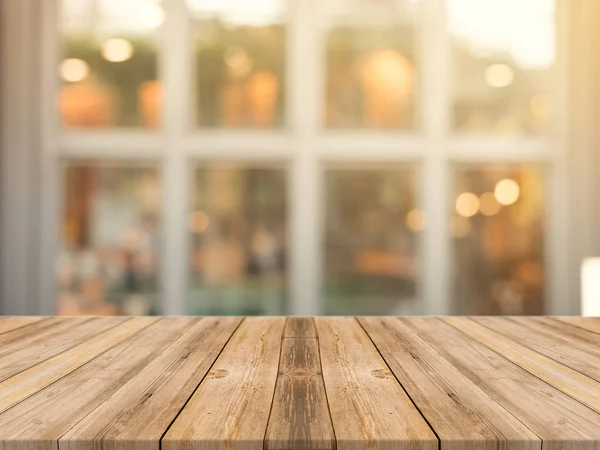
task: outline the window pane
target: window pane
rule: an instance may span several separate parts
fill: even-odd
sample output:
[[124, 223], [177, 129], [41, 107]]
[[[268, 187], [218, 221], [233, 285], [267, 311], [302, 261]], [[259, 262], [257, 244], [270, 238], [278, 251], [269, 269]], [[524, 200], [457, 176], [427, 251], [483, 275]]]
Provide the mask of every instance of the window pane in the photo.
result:
[[159, 0], [61, 0], [62, 30], [62, 43], [63, 51], [59, 71], [62, 83], [60, 93], [60, 114], [63, 125], [70, 128], [142, 127], [153, 128], [159, 126], [162, 92], [157, 76], [156, 39], [157, 31], [163, 19], [163, 12]]
[[415, 187], [415, 171], [409, 168], [399, 168], [395, 170], [381, 170], [373, 169], [357, 170], [343, 169], [326, 171], [326, 208], [325, 281], [326, 313], [338, 315], [367, 314], [392, 314], [405, 312], [415, 305], [416, 297], [417, 253], [418, 233], [424, 225], [421, 212], [416, 208]]
[[284, 122], [284, 97], [285, 87], [284, 66], [286, 39], [284, 20], [286, 9], [285, 0], [262, 0], [258, 3], [241, 0], [186, 0], [194, 19], [195, 76], [196, 102], [195, 115], [197, 125], [203, 127], [243, 128], [268, 128], [281, 127]]
[[550, 124], [552, 113], [552, 69], [555, 58], [555, 21], [554, 0], [447, 0], [449, 27], [452, 38], [454, 65], [454, 126], [457, 130], [467, 132], [495, 132], [503, 134], [533, 134], [541, 132]]
[[287, 245], [286, 176], [284, 170], [273, 168], [252, 168], [221, 164], [198, 168], [195, 172], [192, 206], [187, 223], [192, 245], [190, 259], [190, 295], [189, 312], [193, 314], [225, 314], [244, 315], [285, 313], [286, 299], [286, 261]]
[[326, 37], [326, 88], [325, 121], [328, 128], [405, 129], [414, 127], [417, 74], [415, 58], [415, 26], [420, 1], [410, 0], [394, 0], [387, 2], [368, 0], [346, 2], [332, 1], [329, 13], [331, 26]]
[[468, 168], [457, 170], [455, 177], [455, 192], [453, 198], [454, 215], [450, 228], [454, 239], [454, 294], [457, 314], [496, 314], [511, 315], [544, 313], [543, 296], [544, 279], [543, 254], [544, 227], [543, 216], [543, 183], [541, 170], [534, 166], [506, 167], [494, 167]]
[[144, 315], [157, 313], [158, 274], [158, 227], [160, 194], [157, 170], [150, 168], [103, 167], [84, 165], [72, 165], [65, 169], [62, 223], [61, 253], [56, 265], [59, 289], [58, 308], [59, 314], [127, 314]]

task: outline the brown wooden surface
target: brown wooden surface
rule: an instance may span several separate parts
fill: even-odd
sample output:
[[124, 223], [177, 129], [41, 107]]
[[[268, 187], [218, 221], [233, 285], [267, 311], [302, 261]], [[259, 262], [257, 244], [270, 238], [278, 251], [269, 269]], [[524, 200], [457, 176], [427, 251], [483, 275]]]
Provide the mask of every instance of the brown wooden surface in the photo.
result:
[[316, 336], [316, 330], [313, 318], [289, 318], [286, 324], [282, 344], [278, 375], [269, 422], [265, 439], [265, 450], [305, 449], [318, 450], [335, 450], [335, 437], [331, 421], [321, 367], [319, 351], [319, 343]]
[[444, 450], [504, 449], [509, 450], [600, 450], [600, 320], [588, 318], [486, 317], [405, 318], [389, 317], [339, 318], [252, 318], [2, 317], [0, 321], [0, 450], [235, 450], [439, 449]]
[[243, 322], [215, 363], [208, 375], [200, 385], [162, 440], [163, 450], [189, 449], [206, 450], [228, 450], [232, 449], [253, 450], [262, 449], [272, 404], [277, 377], [285, 318], [251, 318]]

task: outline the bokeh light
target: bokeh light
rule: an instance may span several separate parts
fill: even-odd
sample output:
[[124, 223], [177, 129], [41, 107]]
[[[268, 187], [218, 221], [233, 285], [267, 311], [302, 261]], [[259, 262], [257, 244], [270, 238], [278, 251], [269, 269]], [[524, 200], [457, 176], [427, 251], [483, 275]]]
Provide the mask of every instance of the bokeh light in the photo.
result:
[[68, 82], [79, 82], [85, 79], [89, 74], [90, 69], [88, 64], [84, 60], [76, 58], [69, 58], [64, 60], [63, 60], [60, 66], [60, 75], [62, 79]]
[[485, 79], [488, 84], [492, 87], [497, 88], [501, 88], [506, 87], [512, 84], [514, 80], [514, 71], [509, 65], [505, 64], [496, 64], [489, 66], [486, 70], [485, 75]]
[[475, 194], [468, 192], [464, 192], [457, 197], [456, 204], [456, 210], [459, 215], [465, 217], [471, 217], [477, 214], [479, 210], [480, 205], [479, 198]]
[[520, 193], [520, 189], [518, 183], [511, 179], [504, 179], [497, 183], [494, 191], [496, 199], [500, 204], [505, 206], [513, 204], [519, 199]]
[[104, 59], [111, 62], [121, 62], [129, 60], [132, 56], [134, 51], [132, 44], [128, 40], [117, 38], [113, 38], [105, 41], [102, 47], [101, 53]]

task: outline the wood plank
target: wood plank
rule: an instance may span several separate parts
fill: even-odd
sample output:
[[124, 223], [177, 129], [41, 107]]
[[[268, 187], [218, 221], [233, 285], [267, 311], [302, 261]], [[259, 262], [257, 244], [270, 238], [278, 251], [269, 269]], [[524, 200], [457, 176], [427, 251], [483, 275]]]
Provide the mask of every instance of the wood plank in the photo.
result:
[[0, 334], [2, 334], [25, 326], [45, 319], [43, 317], [35, 316], [4, 316], [0, 318]]
[[284, 336], [279, 366], [279, 370], [271, 412], [265, 439], [265, 450], [333, 450], [336, 446], [321, 369], [318, 340], [317, 341], [313, 318], [288, 318], [286, 322]]
[[598, 346], [587, 346], [572, 339], [568, 340], [563, 337], [560, 330], [546, 326], [542, 323], [536, 322], [533, 318], [524, 322], [515, 318], [504, 317], [480, 317], [472, 320], [535, 351], [553, 360], [600, 382], [600, 351]]
[[316, 330], [313, 318], [305, 317], [290, 317], [286, 319], [286, 323], [284, 331], [284, 337], [287, 338], [299, 337], [300, 338], [316, 338], [317, 336]]
[[[98, 334], [126, 321], [127, 317], [108, 317], [104, 318], [94, 317], [77, 317], [74, 322], [64, 318], [60, 326], [50, 327], [47, 332], [29, 341], [24, 345], [8, 345], [0, 348], [0, 381], [3, 381], [70, 348]], [[24, 344], [20, 341], [14, 344]]]
[[193, 319], [189, 324], [181, 328], [183, 334], [160, 354], [155, 360], [143, 367], [141, 371], [127, 382], [109, 398], [61, 438], [58, 445], [61, 450], [117, 450], [124, 447], [130, 450], [158, 450], [160, 446], [160, 439], [204, 377], [226, 343], [243, 319], [234, 317], [215, 318]]
[[51, 384], [100, 355], [117, 344], [134, 335], [144, 328], [158, 320], [157, 318], [135, 317], [88, 340], [70, 349], [36, 365], [0, 383], [0, 413]]
[[320, 317], [315, 319], [320, 347], [322, 368], [338, 450], [361, 449], [438, 449], [438, 440], [395, 378], [389, 371], [385, 362], [356, 320], [352, 318], [328, 318]]
[[85, 322], [90, 318], [82, 317], [52, 317], [35, 322], [31, 324], [0, 335], [0, 349], [4, 355], [22, 348], [26, 348], [31, 342], [61, 333], [69, 328]]
[[556, 317], [555, 319], [560, 321], [583, 329], [600, 335], [600, 318], [590, 317], [568, 317]]
[[543, 450], [580, 450], [584, 448], [600, 448], [600, 415], [591, 409], [554, 387], [548, 384], [474, 339], [439, 319], [423, 318], [411, 318], [402, 320], [412, 328], [422, 339], [430, 344], [442, 357], [450, 362], [462, 373], [543, 440]]
[[436, 433], [441, 442], [441, 450], [522, 449], [541, 449], [541, 440], [524, 425], [439, 354], [410, 327], [404, 321], [394, 318], [363, 317], [359, 321], [376, 346], [394, 374]]
[[600, 383], [523, 345], [475, 322], [469, 318], [459, 317], [450, 317], [442, 319], [454, 327], [473, 338], [544, 381], [583, 403], [596, 411], [600, 413]]
[[568, 345], [573, 345], [599, 354], [600, 344], [600, 334], [592, 332], [559, 320], [553, 317], [532, 317], [530, 321], [523, 321], [524, 317], [516, 317], [514, 320], [520, 323], [532, 324], [541, 329], [543, 328], [555, 336], [559, 336], [563, 339], [568, 342]]
[[208, 374], [162, 440], [162, 449], [167, 450], [186, 449], [217, 450], [262, 450], [278, 372], [278, 365], [285, 318], [246, 318], [234, 334]]
[[[0, 415], [0, 436], [3, 443], [10, 442], [10, 450], [58, 450], [58, 439], [65, 434], [130, 380], [162, 354], [171, 345], [176, 342], [197, 319], [189, 318], [169, 318], [159, 319], [140, 318], [130, 325], [135, 325], [139, 332], [129, 333], [128, 337], [82, 366], [9, 409]], [[131, 410], [122, 410], [121, 414], [136, 414]]]

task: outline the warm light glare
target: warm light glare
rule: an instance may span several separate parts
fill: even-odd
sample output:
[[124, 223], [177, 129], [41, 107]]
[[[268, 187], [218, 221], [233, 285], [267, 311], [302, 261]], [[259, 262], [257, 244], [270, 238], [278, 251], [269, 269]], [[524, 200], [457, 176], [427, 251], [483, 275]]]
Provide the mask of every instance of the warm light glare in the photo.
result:
[[520, 189], [518, 183], [511, 179], [505, 179], [497, 183], [494, 193], [497, 201], [502, 205], [510, 205], [515, 203], [519, 199], [520, 193]]
[[456, 210], [458, 214], [464, 217], [470, 217], [474, 216], [478, 212], [480, 205], [479, 199], [474, 193], [466, 192], [459, 195], [456, 201]]
[[491, 192], [487, 192], [483, 194], [479, 197], [480, 205], [480, 212], [485, 216], [494, 216], [500, 211], [501, 207], [500, 203], [496, 199], [495, 195]]
[[600, 316], [600, 257], [588, 258], [584, 260], [582, 264], [581, 275], [582, 305], [582, 315], [598, 317]]
[[485, 75], [485, 79], [488, 84], [492, 87], [497, 88], [502, 88], [511, 85], [514, 79], [514, 71], [509, 65], [505, 64], [495, 64], [490, 66], [486, 70]]
[[89, 74], [89, 66], [84, 60], [80, 59], [73, 58], [69, 58], [62, 61], [60, 68], [60, 75], [63, 80], [70, 82], [78, 82], [84, 80]]
[[117, 38], [113, 38], [108, 40], [104, 42], [101, 52], [104, 59], [111, 62], [122, 62], [130, 59], [133, 54], [134, 50], [132, 44], [128, 41], [124, 39]]
[[154, 4], [149, 4], [144, 7], [140, 13], [140, 21], [148, 28], [157, 28], [161, 26], [164, 20], [164, 12], [160, 5]]
[[508, 54], [517, 66], [524, 69], [549, 69], [555, 60], [556, 43], [555, 45], [556, 0], [445, 0], [448, 17], [448, 26], [452, 33], [467, 41], [474, 51], [483, 54]]
[[188, 228], [191, 232], [195, 234], [199, 234], [203, 232], [208, 228], [209, 224], [209, 217], [205, 212], [201, 211], [195, 211], [189, 214], [188, 221]]
[[421, 231], [424, 227], [425, 223], [423, 214], [421, 210], [417, 209], [413, 209], [406, 215], [406, 225], [411, 231], [416, 232]]

